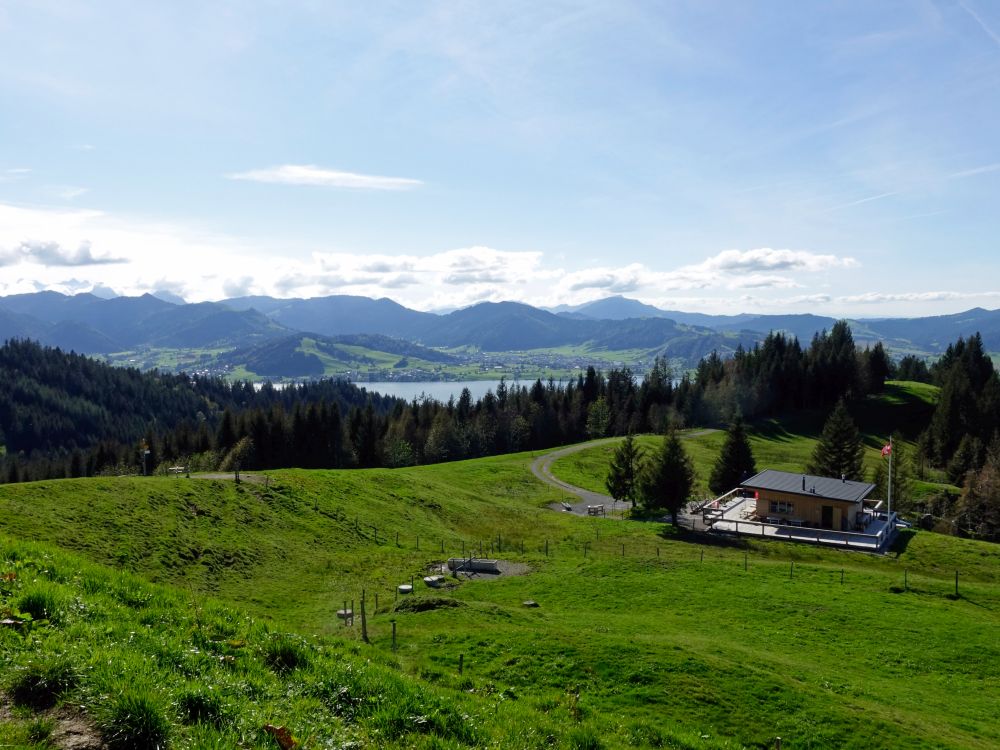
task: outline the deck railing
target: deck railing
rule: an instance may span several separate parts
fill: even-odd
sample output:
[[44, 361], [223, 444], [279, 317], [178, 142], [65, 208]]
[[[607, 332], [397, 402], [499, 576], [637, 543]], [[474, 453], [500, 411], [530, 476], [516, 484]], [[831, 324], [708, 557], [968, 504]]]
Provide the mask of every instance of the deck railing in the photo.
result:
[[879, 550], [889, 541], [895, 532], [896, 514], [892, 513], [877, 534], [868, 534], [860, 532], [841, 531], [737, 519], [728, 519], [714, 515], [711, 524], [714, 530], [717, 523], [722, 522], [732, 525], [732, 533], [757, 536], [767, 538], [766, 529], [776, 529], [779, 533], [771, 534], [770, 538], [775, 538], [833, 546], [856, 547]]

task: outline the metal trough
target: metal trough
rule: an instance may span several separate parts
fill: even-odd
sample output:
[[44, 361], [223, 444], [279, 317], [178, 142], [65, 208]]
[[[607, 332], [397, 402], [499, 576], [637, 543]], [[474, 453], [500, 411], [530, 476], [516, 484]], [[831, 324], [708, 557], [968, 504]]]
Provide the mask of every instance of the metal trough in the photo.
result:
[[494, 559], [472, 558], [450, 558], [447, 562], [449, 570], [456, 571], [488, 573], [499, 574], [498, 560]]

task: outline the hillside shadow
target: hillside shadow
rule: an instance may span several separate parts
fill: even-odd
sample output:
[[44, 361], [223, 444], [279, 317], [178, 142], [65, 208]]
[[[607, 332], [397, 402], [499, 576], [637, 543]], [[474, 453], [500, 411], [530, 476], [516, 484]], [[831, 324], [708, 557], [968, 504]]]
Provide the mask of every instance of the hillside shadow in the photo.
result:
[[897, 558], [904, 554], [911, 540], [916, 534], [915, 529], [904, 529], [897, 532], [897, 535], [889, 549], [889, 554], [894, 554]]
[[718, 548], [745, 549], [749, 546], [744, 538], [734, 535], [727, 535], [691, 529], [684, 527], [675, 528], [668, 525], [657, 534], [662, 540], [687, 543], [699, 546], [709, 546]]

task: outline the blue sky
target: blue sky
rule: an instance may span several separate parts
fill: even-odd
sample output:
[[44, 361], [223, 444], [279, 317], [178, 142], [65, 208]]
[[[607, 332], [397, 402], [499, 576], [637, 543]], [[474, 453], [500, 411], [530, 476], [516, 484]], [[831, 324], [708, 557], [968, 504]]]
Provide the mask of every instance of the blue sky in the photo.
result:
[[1000, 305], [1000, 5], [983, 0], [844, 2], [417, 2], [117, 3], [8, 0], [0, 5], [0, 294], [51, 289], [135, 294], [162, 288], [194, 301], [246, 294], [387, 296], [418, 309], [441, 309], [501, 298], [553, 306], [621, 294], [668, 308], [712, 312], [811, 312], [858, 317], [935, 314]]

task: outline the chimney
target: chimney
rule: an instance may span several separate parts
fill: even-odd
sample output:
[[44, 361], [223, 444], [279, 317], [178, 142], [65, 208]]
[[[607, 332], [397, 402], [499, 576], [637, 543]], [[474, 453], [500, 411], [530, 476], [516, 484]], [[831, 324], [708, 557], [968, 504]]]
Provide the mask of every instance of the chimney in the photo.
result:
[[806, 489], [806, 478], [804, 474], [802, 477], [802, 490], [805, 491]]

